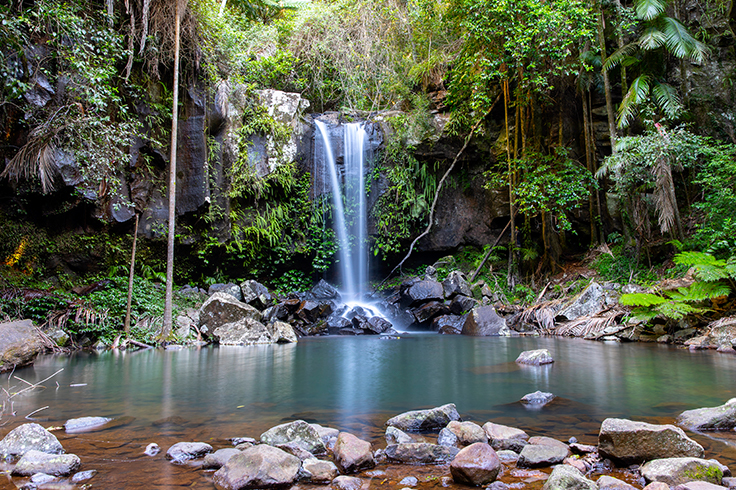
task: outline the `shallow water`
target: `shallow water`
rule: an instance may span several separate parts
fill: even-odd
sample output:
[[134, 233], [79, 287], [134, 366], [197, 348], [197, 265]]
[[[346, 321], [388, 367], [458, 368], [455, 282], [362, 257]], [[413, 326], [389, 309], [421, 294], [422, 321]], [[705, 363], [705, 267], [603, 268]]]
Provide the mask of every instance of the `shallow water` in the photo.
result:
[[[204, 441], [218, 448], [230, 446], [227, 437], [257, 437], [270, 426], [299, 418], [345, 430], [383, 446], [383, 424], [390, 416], [408, 410], [454, 402], [463, 418], [481, 423], [489, 421], [521, 427], [532, 435], [548, 435], [564, 440], [574, 435], [583, 443], [595, 443], [600, 423], [605, 417], [622, 417], [658, 423], [672, 423], [681, 410], [719, 405], [736, 395], [736, 356], [706, 351], [692, 352], [661, 345], [605, 343], [553, 338], [481, 338], [414, 334], [391, 340], [374, 337], [337, 337], [302, 339], [298, 344], [131, 352], [78, 353], [70, 357], [42, 356], [33, 367], [16, 371], [13, 375], [33, 384], [64, 368], [40, 388], [14, 398], [15, 416], [4, 414], [0, 437], [24, 421], [27, 413], [48, 406], [34, 415], [45, 426], [61, 426], [69, 418], [88, 416], [114, 417], [117, 422], [105, 430], [73, 435], [55, 431], [66, 450], [82, 457], [83, 469], [97, 469], [100, 473], [89, 482], [95, 488], [213, 488], [209, 473], [192, 466], [176, 466], [164, 461], [165, 449], [178, 441]], [[420, 477], [422, 488], [441, 485], [433, 476], [447, 469], [382, 467], [389, 473], [372, 481], [371, 488], [394, 488], [403, 473]], [[707, 455], [733, 466], [736, 460], [736, 438], [725, 442], [696, 435]], [[557, 362], [541, 367], [519, 366], [513, 362], [522, 350], [548, 348]], [[538, 390], [553, 392], [558, 398], [542, 410], [529, 410], [517, 402], [523, 395]], [[142, 455], [143, 448], [154, 441], [164, 450], [153, 459]], [[20, 389], [24, 382], [3, 376], [2, 387]], [[504, 481], [525, 481], [507, 474]]]

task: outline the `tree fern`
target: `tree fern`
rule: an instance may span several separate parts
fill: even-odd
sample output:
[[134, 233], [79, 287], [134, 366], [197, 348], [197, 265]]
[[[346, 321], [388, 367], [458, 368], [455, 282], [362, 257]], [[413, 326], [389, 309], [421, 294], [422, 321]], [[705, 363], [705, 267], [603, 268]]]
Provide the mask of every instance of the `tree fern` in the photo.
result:
[[645, 20], [653, 20], [664, 13], [667, 5], [667, 0], [638, 0], [634, 2], [635, 4], [635, 10], [638, 18]]

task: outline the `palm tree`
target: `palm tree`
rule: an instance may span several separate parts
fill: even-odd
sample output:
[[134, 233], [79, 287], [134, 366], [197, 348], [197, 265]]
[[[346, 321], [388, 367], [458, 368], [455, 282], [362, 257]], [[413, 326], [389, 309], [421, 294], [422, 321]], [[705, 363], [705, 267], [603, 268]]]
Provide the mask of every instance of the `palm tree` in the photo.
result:
[[617, 66], [628, 67], [635, 71], [638, 69], [639, 74], [631, 83], [618, 108], [617, 120], [619, 128], [625, 128], [631, 123], [639, 107], [651, 97], [660, 110], [668, 117], [675, 117], [681, 109], [682, 104], [676, 89], [664, 80], [664, 56], [667, 54], [696, 63], [702, 63], [708, 55], [708, 47], [696, 40], [679, 21], [664, 14], [669, 0], [634, 0], [635, 15], [641, 22], [636, 39], [620, 48], [606, 59], [602, 69], [607, 72]]

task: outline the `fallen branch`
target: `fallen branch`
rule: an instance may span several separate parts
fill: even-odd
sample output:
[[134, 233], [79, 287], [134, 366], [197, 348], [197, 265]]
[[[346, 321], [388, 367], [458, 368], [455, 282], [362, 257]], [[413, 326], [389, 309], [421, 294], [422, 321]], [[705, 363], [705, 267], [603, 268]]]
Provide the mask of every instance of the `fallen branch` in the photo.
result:
[[147, 344], [134, 340], [131, 339], [126, 342], [138, 347], [146, 349], [151, 349], [154, 347]]
[[473, 274], [470, 280], [470, 283], [473, 283], [478, 275], [483, 266], [490, 256], [493, 250], [496, 246], [500, 240], [503, 235], [509, 227], [514, 218], [511, 218], [489, 249], [483, 258], [480, 264]]
[[419, 240], [429, 234], [433, 224], [434, 218], [434, 213], [437, 202], [444, 183], [447, 178], [454, 168], [458, 160], [468, 146], [473, 134], [477, 128], [484, 119], [486, 115], [490, 113], [500, 99], [500, 94], [494, 102], [488, 111], [485, 112], [478, 120], [471, 129], [465, 140], [464, 144], [455, 157], [452, 163], [442, 177], [437, 186], [432, 204], [430, 210], [428, 224], [424, 232], [415, 238], [410, 245], [409, 250], [404, 258], [392, 270], [388, 275], [375, 289], [379, 288], [393, 275], [396, 270], [400, 269], [413, 252], [414, 247]]
[[31, 385], [18, 392], [12, 394], [10, 398], [11, 398], [17, 395], [35, 388], [41, 385], [41, 384], [55, 376], [57, 374], [64, 370], [64, 368], [62, 368], [57, 371], [48, 377], [34, 384], [28, 382], [17, 376], [14, 376], [14, 378], [24, 382]]
[[33, 415], [39, 412], [48, 408], [49, 408], [49, 406], [45, 406], [45, 407], [40, 408], [26, 415], [25, 418], [28, 419]]

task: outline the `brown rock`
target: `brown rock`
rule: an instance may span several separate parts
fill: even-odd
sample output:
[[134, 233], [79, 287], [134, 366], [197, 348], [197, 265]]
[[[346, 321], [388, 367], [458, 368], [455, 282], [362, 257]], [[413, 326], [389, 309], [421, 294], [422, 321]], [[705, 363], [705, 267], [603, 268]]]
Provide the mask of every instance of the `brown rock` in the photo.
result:
[[477, 442], [462, 449], [455, 457], [450, 466], [452, 477], [455, 482], [478, 486], [486, 485], [494, 481], [497, 477], [501, 467], [501, 463], [496, 453], [487, 443]]
[[8, 371], [18, 367], [25, 366], [33, 363], [40, 352], [44, 350], [45, 346], [40, 334], [34, 326], [32, 320], [19, 320], [19, 321], [0, 323], [0, 372]]
[[374, 468], [375, 463], [369, 442], [362, 440], [349, 433], [341, 432], [338, 436], [334, 449], [334, 454], [335, 462], [342, 473], [354, 473], [366, 469]]

